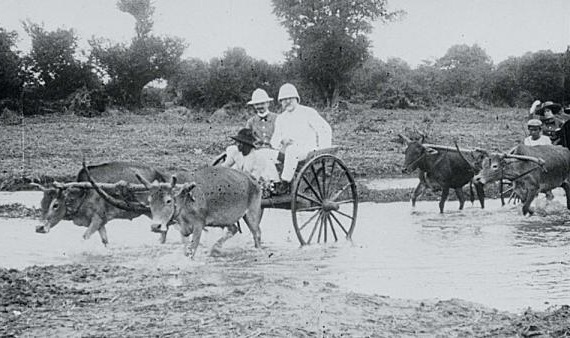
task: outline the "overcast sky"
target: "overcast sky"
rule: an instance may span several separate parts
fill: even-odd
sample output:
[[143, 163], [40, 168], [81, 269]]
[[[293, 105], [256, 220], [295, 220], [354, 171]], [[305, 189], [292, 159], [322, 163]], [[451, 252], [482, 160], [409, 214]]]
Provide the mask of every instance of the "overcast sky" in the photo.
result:
[[[570, 0], [389, 0], [390, 9], [404, 9], [408, 14], [401, 21], [384, 24], [377, 23], [370, 37], [373, 44], [372, 53], [379, 58], [398, 57], [415, 66], [425, 60], [434, 60], [444, 55], [448, 48], [456, 44], [479, 44], [496, 64], [510, 56], [520, 56], [529, 51], [550, 50], [562, 53], [570, 43]], [[230, 47], [243, 47], [250, 56], [272, 62], [283, 62], [283, 53], [290, 49], [291, 42], [287, 33], [272, 13], [271, 0], [155, 0], [155, 33], [183, 37], [189, 45], [184, 57], [196, 57], [206, 60], [220, 56]], [[80, 48], [88, 49], [86, 41], [92, 36], [108, 38], [116, 42], [127, 41], [134, 35], [134, 19], [116, 8], [116, 0], [0, 0], [0, 27], [19, 32], [20, 39], [19, 48], [26, 51], [31, 43], [22, 29], [21, 21], [28, 19], [35, 23], [43, 23], [46, 29], [74, 28], [81, 40]]]

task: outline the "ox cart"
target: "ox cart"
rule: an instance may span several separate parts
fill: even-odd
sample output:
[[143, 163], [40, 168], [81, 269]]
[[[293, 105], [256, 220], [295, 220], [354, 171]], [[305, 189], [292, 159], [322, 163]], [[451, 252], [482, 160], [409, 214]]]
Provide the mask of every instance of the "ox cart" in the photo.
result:
[[[305, 160], [299, 162], [294, 178], [291, 183], [290, 193], [277, 195], [272, 194], [262, 198], [262, 208], [286, 209], [291, 211], [293, 227], [301, 245], [337, 241], [343, 237], [350, 240], [356, 225], [358, 202], [357, 188], [353, 177], [349, 170], [342, 160], [337, 157], [338, 147], [332, 147], [311, 152]], [[222, 153], [216, 157], [211, 164], [215, 166], [220, 164], [226, 159], [226, 154]]]

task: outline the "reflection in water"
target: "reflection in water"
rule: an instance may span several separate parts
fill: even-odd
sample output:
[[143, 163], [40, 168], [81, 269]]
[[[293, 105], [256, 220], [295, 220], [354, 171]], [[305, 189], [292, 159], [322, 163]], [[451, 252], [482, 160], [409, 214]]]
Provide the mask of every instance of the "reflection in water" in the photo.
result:
[[149, 232], [150, 220], [143, 216], [132, 221], [114, 220], [107, 225], [110, 244], [106, 249], [96, 237], [86, 241], [81, 239], [84, 229], [64, 221], [47, 234], [38, 234], [33, 231], [38, 220], [22, 219], [0, 219], [0, 266], [20, 268], [31, 265], [102, 262], [145, 268], [160, 268], [173, 273], [164, 282], [172, 284], [180, 283], [175, 272], [185, 268], [203, 272], [205, 281], [216, 284], [220, 280], [228, 280], [236, 285], [258, 281], [260, 275], [295, 280], [301, 284], [319, 282], [333, 283], [343, 290], [415, 299], [437, 298], [442, 299], [461, 298], [501, 309], [519, 312], [529, 306], [541, 310], [552, 304], [570, 304], [570, 214], [558, 195], [554, 202], [536, 201], [537, 215], [530, 217], [521, 216], [520, 205], [500, 207], [500, 201], [490, 200], [484, 210], [468, 203], [464, 211], [458, 211], [452, 202], [444, 214], [440, 214], [436, 202], [420, 201], [414, 209], [409, 203], [361, 204], [353, 243], [345, 242], [300, 248], [291, 223], [290, 211], [266, 209], [262, 223], [263, 250], [255, 250], [247, 228], [224, 245], [225, 255], [210, 257], [207, 252], [222, 233], [216, 228], [204, 233], [196, 260], [190, 262], [182, 253], [179, 235], [172, 230], [165, 245], [159, 245], [157, 235]]

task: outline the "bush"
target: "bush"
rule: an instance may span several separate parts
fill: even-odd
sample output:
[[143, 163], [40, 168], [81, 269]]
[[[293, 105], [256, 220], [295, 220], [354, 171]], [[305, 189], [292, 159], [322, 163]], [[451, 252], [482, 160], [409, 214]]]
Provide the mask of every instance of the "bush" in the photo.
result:
[[101, 89], [88, 89], [85, 87], [77, 90], [68, 97], [67, 110], [76, 115], [89, 117], [100, 116], [105, 110], [109, 101], [107, 96]]

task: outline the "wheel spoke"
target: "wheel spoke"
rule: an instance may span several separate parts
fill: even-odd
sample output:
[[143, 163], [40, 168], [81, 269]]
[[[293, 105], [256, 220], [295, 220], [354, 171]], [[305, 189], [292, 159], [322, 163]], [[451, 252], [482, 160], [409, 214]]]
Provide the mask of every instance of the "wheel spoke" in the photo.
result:
[[301, 193], [297, 193], [297, 196], [314, 203], [320, 205], [323, 203], [321, 201], [317, 201]]
[[311, 169], [312, 173], [318, 188], [322, 196], [324, 197], [324, 191], [320, 184], [318, 176], [318, 171], [315, 170], [315, 166], [313, 165], [312, 164]]
[[348, 218], [352, 220], [353, 218], [353, 217], [345, 213], [338, 210], [333, 210], [333, 212], [335, 212]]
[[331, 197], [331, 200], [336, 201], [336, 199], [340, 197], [340, 195], [346, 191], [346, 189], [352, 185], [351, 181], [344, 186], [337, 192], [335, 193], [333, 197]]
[[324, 231], [324, 241], [326, 244], [327, 240], [327, 230], [328, 218], [326, 217], [327, 213], [326, 212], [322, 218], [322, 220]]
[[336, 203], [340, 205], [340, 204], [344, 204], [353, 203], [356, 201], [354, 199], [351, 199], [347, 200], [335, 201]]
[[329, 224], [330, 224], [330, 227], [336, 243], [337, 241], [338, 243], [338, 238], [335, 230], [333, 224], [330, 213], [329, 212], [326, 216]]
[[317, 243], [320, 243], [321, 241], [322, 234], [323, 230], [323, 224], [324, 216], [322, 213], [319, 219], [319, 229], [318, 234]]
[[[336, 163], [336, 161], [333, 161], [333, 163], [331, 167], [331, 171], [329, 176], [332, 178], [333, 177], [335, 169]], [[327, 185], [326, 192], [328, 194], [324, 196], [328, 196], [329, 191], [330, 193], [330, 188], [333, 181], [332, 179], [330, 181], [329, 179], [329, 184]], [[326, 176], [326, 171], [324, 173]]]
[[304, 229], [308, 224], [309, 223], [318, 215], [320, 214], [320, 212], [316, 212], [318, 213], [315, 213], [304, 223], [303, 224], [299, 229], [300, 231]]
[[338, 219], [333, 213], [330, 214], [331, 216], [336, 222], [346, 235], [348, 236], [348, 232], [344, 227], [340, 221]]
[[321, 162], [322, 163], [322, 167], [323, 187], [323, 196], [327, 196], [326, 185], [327, 187], [326, 178], [326, 158], [323, 158]]
[[312, 185], [304, 175], [302, 178], [305, 183], [306, 183], [313, 193], [319, 200], [321, 202], [322, 202], [322, 198], [320, 194], [316, 191]]
[[[314, 235], [317, 228], [320, 224], [320, 220], [322, 213], [319, 212], [318, 215], [320, 216], [317, 219], [316, 223], [315, 221], [315, 226], [313, 228], [309, 237], [307, 241], [307, 244], [311, 244], [310, 243]], [[319, 232], [320, 234], [320, 231]]]

